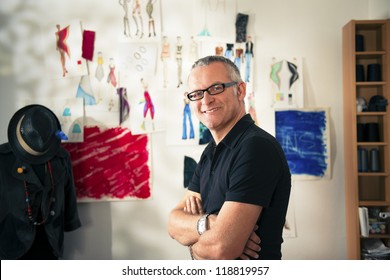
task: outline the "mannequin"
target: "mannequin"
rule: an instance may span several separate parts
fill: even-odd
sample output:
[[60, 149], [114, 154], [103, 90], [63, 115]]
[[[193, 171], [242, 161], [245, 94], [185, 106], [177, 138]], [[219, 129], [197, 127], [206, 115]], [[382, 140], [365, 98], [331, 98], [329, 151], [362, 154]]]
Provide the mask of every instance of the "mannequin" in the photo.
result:
[[69, 153], [60, 144], [62, 139], [66, 139], [66, 135], [62, 131], [57, 117], [46, 107], [39, 105], [29, 105], [17, 111], [11, 119], [8, 128], [8, 142], [0, 145], [0, 259], [61, 259], [63, 255], [65, 231], [73, 231], [81, 226], [78, 214], [74, 181]]

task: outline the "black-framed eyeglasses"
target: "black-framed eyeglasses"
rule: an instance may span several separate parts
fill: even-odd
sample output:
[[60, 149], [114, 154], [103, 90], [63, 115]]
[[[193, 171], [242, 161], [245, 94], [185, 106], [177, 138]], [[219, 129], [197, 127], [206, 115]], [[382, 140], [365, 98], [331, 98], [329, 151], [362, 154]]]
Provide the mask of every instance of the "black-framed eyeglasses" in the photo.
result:
[[233, 86], [237, 84], [237, 82], [233, 81], [234, 82], [224, 83], [220, 83], [214, 84], [209, 87], [205, 89], [196, 90], [191, 92], [187, 94], [187, 96], [190, 101], [194, 101], [201, 100], [204, 96], [204, 92], [207, 91], [209, 95], [216, 95], [222, 93], [225, 89], [226, 88]]

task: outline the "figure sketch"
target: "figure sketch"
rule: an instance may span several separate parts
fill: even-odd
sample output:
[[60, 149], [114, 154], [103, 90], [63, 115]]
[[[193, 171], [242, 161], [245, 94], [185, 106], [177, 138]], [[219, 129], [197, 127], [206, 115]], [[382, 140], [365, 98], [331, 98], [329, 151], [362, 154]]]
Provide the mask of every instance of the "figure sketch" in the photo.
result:
[[[183, 118], [183, 130], [182, 139], [185, 140], [189, 138], [190, 139], [194, 139], [195, 135], [194, 134], [194, 129], [192, 120], [191, 111], [188, 98], [186, 97], [184, 97], [184, 101]], [[189, 134], [188, 136], [187, 132], [187, 121], [188, 119], [188, 124], [190, 129]]]
[[152, 121], [152, 127], [153, 131], [155, 129], [154, 124], [154, 118], [155, 108], [148, 90], [148, 84], [145, 80], [141, 78], [141, 83], [144, 89], [144, 100], [141, 101], [141, 103], [144, 103], [143, 116], [143, 121], [141, 125], [142, 130], [146, 130], [146, 129], [145, 123], [148, 110]]
[[140, 2], [139, 0], [135, 0], [133, 5], [132, 16], [136, 26], [136, 32], [135, 36], [139, 36], [139, 38], [142, 38], [144, 33], [143, 32], [143, 21], [141, 13], [141, 7]]
[[161, 59], [163, 63], [163, 73], [164, 85], [163, 83], [164, 88], [166, 88], [168, 83], [168, 60], [170, 56], [170, 44], [169, 44], [167, 36], [163, 36], [161, 55]]
[[59, 24], [57, 24], [56, 27], [58, 31], [54, 34], [56, 34], [56, 48], [59, 52], [60, 56], [60, 60], [62, 69], [62, 76], [65, 77], [65, 76], [68, 72], [68, 71], [66, 67], [66, 54], [70, 59], [70, 50], [66, 42], [67, 37], [68, 39], [69, 33], [69, 26], [66, 27], [62, 29], [61, 28]]
[[177, 70], [178, 72], [178, 81], [177, 88], [178, 88], [183, 84], [182, 79], [182, 50], [183, 46], [181, 42], [181, 37], [179, 36], [177, 36], [176, 51]]
[[119, 0], [119, 5], [121, 5], [124, 11], [123, 23], [124, 25], [124, 35], [131, 38], [131, 36], [130, 25], [128, 16], [129, 4], [131, 0]]
[[149, 37], [151, 37], [152, 32], [153, 34], [154, 38], [156, 36], [155, 27], [155, 23], [154, 19], [152, 15], [154, 6], [154, 3], [157, 1], [155, 0], [148, 0], [146, 7], [146, 11], [149, 19], [148, 21], [148, 25]]

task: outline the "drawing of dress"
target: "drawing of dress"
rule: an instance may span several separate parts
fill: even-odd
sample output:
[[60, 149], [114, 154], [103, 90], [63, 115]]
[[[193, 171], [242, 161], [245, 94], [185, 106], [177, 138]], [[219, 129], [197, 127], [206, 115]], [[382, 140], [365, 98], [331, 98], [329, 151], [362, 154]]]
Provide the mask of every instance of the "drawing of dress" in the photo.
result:
[[196, 41], [195, 41], [193, 36], [191, 36], [190, 54], [190, 60], [192, 61], [196, 61], [198, 58], [198, 46]]
[[163, 83], [164, 88], [166, 88], [168, 83], [168, 60], [170, 56], [170, 45], [166, 36], [165, 37], [164, 35], [163, 40], [161, 55], [161, 59], [163, 62], [163, 73], [164, 85]]
[[148, 26], [149, 32], [149, 37], [151, 37], [151, 34], [153, 30], [153, 35], [156, 36], [155, 27], [154, 19], [152, 15], [153, 11], [153, 5], [152, 0], [149, 0], [146, 6], [146, 11], [149, 18], [149, 22]]
[[181, 43], [181, 39], [179, 35], [177, 38], [176, 52], [176, 56], [178, 76], [178, 83], [177, 87], [179, 88], [182, 83], [183, 85], [182, 78], [182, 49], [183, 47]]
[[289, 70], [291, 73], [291, 77], [289, 83], [289, 87], [291, 90], [292, 85], [298, 80], [299, 76], [297, 68], [297, 65], [291, 62], [287, 61], [288, 66]]
[[187, 139], [187, 118], [190, 128], [190, 133], [189, 137], [190, 139], [194, 139], [194, 130], [192, 121], [191, 112], [189, 104], [190, 103], [186, 100], [184, 100], [185, 104], [183, 112], [183, 131], [182, 138], [183, 140]]
[[100, 82], [104, 77], [103, 61], [102, 52], [98, 52], [97, 57], [98, 55], [97, 61], [97, 65], [95, 75], [96, 79]]
[[65, 76], [68, 72], [66, 66], [66, 57], [65, 57], [67, 54], [69, 59], [70, 57], [70, 50], [66, 42], [67, 37], [68, 39], [69, 33], [69, 26], [68, 26], [63, 29], [60, 28], [60, 25], [56, 25], [58, 31], [55, 33], [56, 37], [56, 47], [60, 54], [60, 59], [62, 70], [62, 76], [65, 77]]
[[57, 32], [56, 31], [57, 37], [57, 46], [60, 51], [62, 51], [67, 54], [70, 59], [70, 51], [68, 46], [66, 42], [67, 37], [68, 39], [69, 31], [69, 26], [66, 27], [62, 29]]
[[250, 80], [250, 76], [252, 61], [253, 56], [254, 58], [253, 51], [253, 43], [254, 42], [250, 41], [250, 37], [249, 35], [248, 38], [249, 40], [246, 42], [245, 55], [246, 70], [245, 71], [245, 82], [247, 82], [247, 84]]
[[117, 84], [117, 82], [115, 74], [115, 66], [113, 60], [113, 58], [110, 58], [109, 71], [109, 73], [107, 77], [107, 83], [111, 83], [115, 88]]
[[117, 93], [119, 94], [119, 101], [120, 105], [119, 116], [119, 124], [121, 124], [128, 119], [130, 111], [130, 106], [128, 100], [127, 93], [127, 89], [123, 87], [121, 87], [117, 89]]
[[[135, 22], [137, 31], [136, 32], [136, 36], [138, 36], [140, 34], [140, 38], [142, 38], [144, 33], [143, 32], [143, 22], [141, 12], [141, 8], [139, 0], [135, 0], [133, 7], [132, 15], [134, 22]], [[137, 19], [136, 14], [138, 15], [138, 21], [139, 19], [139, 23], [138, 25], [138, 23]], [[139, 26], [139, 25], [140, 24], [141, 30], [141, 32], [140, 33]]]
[[235, 64], [238, 68], [239, 69], [241, 68], [241, 64], [243, 61], [243, 50], [242, 48], [238, 48], [237, 50], [236, 48], [236, 55], [234, 61]]
[[281, 70], [283, 61], [278, 61], [280, 62], [277, 62], [272, 65], [271, 64], [271, 69], [270, 76], [271, 80], [275, 83], [279, 91], [280, 89], [280, 78], [279, 73]]
[[219, 45], [215, 47], [215, 55], [219, 56], [223, 56], [223, 47], [220, 45]]
[[[144, 94], [144, 98], [145, 102], [144, 106], [143, 115], [144, 120], [143, 121], [141, 127], [144, 130], [146, 130], [145, 125], [145, 119], [147, 115], [148, 110], [149, 112], [153, 123], [154, 117], [155, 109], [151, 98], [149, 93], [145, 88]], [[154, 122], [153, 124], [153, 131], [154, 129]]]
[[95, 97], [94, 97], [89, 75], [83, 75], [81, 77], [77, 91], [76, 97], [79, 98], [84, 98], [85, 105], [95, 105], [96, 103]]
[[234, 44], [227, 43], [226, 46], [225, 57], [229, 59], [232, 59], [233, 55], [233, 48]]

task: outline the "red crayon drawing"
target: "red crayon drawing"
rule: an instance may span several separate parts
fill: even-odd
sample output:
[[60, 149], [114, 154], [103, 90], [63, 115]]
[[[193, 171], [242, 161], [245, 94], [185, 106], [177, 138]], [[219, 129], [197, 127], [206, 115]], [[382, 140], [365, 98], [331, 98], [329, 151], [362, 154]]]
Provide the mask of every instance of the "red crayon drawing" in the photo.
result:
[[149, 198], [151, 194], [150, 185], [150, 169], [148, 164], [149, 158], [149, 154], [147, 149], [148, 139], [147, 135], [132, 135], [129, 129], [121, 127], [112, 128], [102, 131], [97, 127], [85, 127], [84, 132], [84, 143], [64, 143], [63, 145], [70, 153], [72, 161], [74, 177], [76, 187], [77, 197], [80, 200], [105, 200], [142, 199]]

